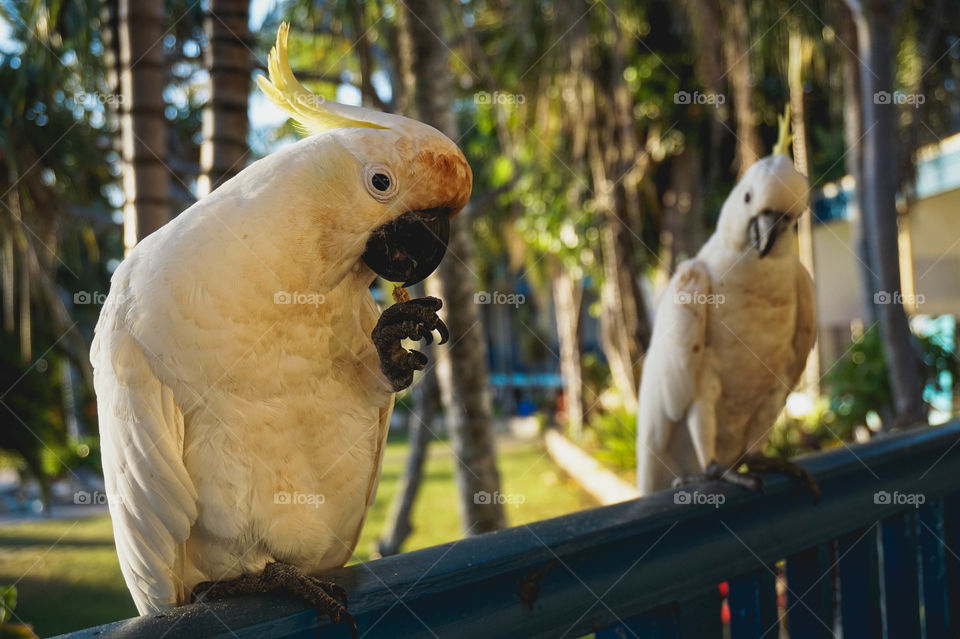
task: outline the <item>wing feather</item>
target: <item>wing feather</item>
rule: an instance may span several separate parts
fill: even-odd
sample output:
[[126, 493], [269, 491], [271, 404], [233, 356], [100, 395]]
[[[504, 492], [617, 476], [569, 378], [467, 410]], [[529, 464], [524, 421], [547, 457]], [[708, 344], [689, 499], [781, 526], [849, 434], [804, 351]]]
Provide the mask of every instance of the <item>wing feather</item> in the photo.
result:
[[815, 343], [816, 337], [816, 327], [815, 294], [813, 281], [806, 269], [798, 262], [797, 267], [797, 307], [796, 326], [793, 343], [794, 359], [788, 369], [789, 381], [791, 388], [795, 388], [804, 370], [808, 356]]
[[117, 551], [124, 577], [140, 613], [144, 614], [177, 604], [185, 595], [181, 579], [182, 547], [197, 517], [197, 493], [183, 463], [183, 416], [175, 404], [172, 391], [156, 378], [141, 345], [124, 327], [120, 319], [125, 310], [122, 302], [108, 300], [101, 314], [91, 354], [98, 401], [103, 465]]
[[706, 324], [706, 305], [702, 302], [710, 292], [710, 277], [705, 265], [695, 260], [688, 260], [680, 265], [663, 295], [656, 314], [651, 344], [644, 363], [641, 387], [641, 394], [663, 413], [662, 417], [674, 421], [683, 417], [693, 400], [696, 389], [695, 382], [703, 355]]
[[681, 264], [672, 278], [660, 301], [655, 318], [651, 343], [643, 363], [638, 412], [638, 479], [643, 486], [660, 485], [662, 479], [672, 474], [679, 465], [670, 462], [668, 450], [675, 425], [684, 419], [696, 396], [698, 379], [703, 360], [706, 335], [706, 311], [705, 296], [710, 293], [710, 275], [705, 264], [693, 258]]

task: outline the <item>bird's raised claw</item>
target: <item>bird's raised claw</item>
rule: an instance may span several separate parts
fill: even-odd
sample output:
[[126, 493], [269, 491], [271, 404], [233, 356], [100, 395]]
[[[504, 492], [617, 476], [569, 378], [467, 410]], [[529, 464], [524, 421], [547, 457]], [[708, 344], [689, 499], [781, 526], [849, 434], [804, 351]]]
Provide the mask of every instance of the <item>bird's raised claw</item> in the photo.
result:
[[449, 331], [443, 321], [438, 318], [436, 329], [440, 335], [441, 339], [439, 344], [444, 344], [449, 341]]
[[[443, 321], [436, 315], [436, 311], [442, 307], [442, 301], [434, 297], [427, 296], [427, 297], [412, 299], [405, 303], [416, 305], [428, 309], [432, 312], [432, 322], [428, 326], [430, 330], [436, 330], [439, 334], [441, 338], [439, 344], [445, 344], [449, 339], [449, 330]], [[428, 344], [432, 342], [432, 334], [428, 338], [425, 334], [423, 339], [429, 339]]]
[[425, 368], [429, 358], [417, 350], [408, 351], [401, 346], [402, 339], [422, 340], [428, 345], [433, 342], [432, 331], [436, 329], [441, 338], [440, 344], [445, 343], [449, 337], [448, 329], [436, 313], [442, 306], [442, 301], [434, 297], [422, 297], [394, 304], [382, 313], [371, 335], [372, 340], [377, 349], [380, 360], [381, 370], [387, 378], [395, 392], [408, 387], [412, 382], [414, 372]]

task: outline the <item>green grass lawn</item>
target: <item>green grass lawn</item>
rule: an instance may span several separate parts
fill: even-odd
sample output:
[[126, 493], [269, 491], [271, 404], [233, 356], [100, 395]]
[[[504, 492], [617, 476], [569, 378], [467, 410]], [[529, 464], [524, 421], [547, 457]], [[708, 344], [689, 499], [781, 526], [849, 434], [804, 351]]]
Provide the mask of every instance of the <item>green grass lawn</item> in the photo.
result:
[[[16, 583], [20, 593], [16, 614], [43, 637], [137, 615], [123, 583], [113, 544], [109, 517], [99, 516], [76, 520], [43, 521], [0, 527], [0, 585]], [[577, 486], [562, 476], [539, 444], [502, 440], [498, 444], [503, 493], [523, 495], [525, 502], [519, 506], [505, 505], [509, 525], [517, 525], [556, 516], [595, 505]], [[447, 441], [431, 442], [431, 450], [413, 517], [414, 530], [405, 547], [409, 550], [451, 541], [461, 537], [453, 473], [452, 455]], [[390, 441], [386, 452], [382, 477], [376, 501], [370, 512], [353, 561], [364, 561], [370, 558], [406, 460], [406, 442]]]

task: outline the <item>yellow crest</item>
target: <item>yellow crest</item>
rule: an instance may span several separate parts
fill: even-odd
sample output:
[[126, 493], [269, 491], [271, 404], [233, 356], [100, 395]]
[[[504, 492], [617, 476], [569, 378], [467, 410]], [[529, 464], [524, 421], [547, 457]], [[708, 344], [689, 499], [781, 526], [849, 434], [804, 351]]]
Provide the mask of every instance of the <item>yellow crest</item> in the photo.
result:
[[785, 106], [785, 111], [783, 115], [778, 116], [778, 139], [772, 150], [772, 155], [782, 154], [789, 157], [789, 152], [792, 141], [791, 124], [791, 111], [789, 103]]
[[310, 91], [297, 80], [292, 71], [287, 52], [287, 43], [289, 31], [289, 24], [285, 22], [280, 25], [275, 46], [270, 51], [268, 62], [269, 79], [261, 75], [257, 77], [259, 87], [273, 103], [283, 110], [306, 132], [312, 134], [343, 127], [361, 127], [383, 129], [390, 128], [372, 121], [379, 113], [362, 108], [344, 105], [328, 100]]

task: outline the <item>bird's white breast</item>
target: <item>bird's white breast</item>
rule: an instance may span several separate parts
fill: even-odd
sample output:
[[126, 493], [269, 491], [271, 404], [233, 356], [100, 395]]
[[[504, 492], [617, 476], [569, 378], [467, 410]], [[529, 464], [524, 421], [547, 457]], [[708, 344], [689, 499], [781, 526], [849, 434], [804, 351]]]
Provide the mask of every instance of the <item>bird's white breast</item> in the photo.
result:
[[797, 301], [795, 259], [767, 260], [735, 265], [717, 273], [713, 290], [717, 295], [717, 303], [709, 308], [707, 316], [707, 349], [712, 355], [705, 360], [711, 363], [722, 385], [722, 392], [717, 407], [717, 416], [723, 432], [736, 434], [746, 428], [750, 419], [771, 394], [786, 391], [789, 383], [787, 369], [793, 359], [793, 337], [795, 332]]

